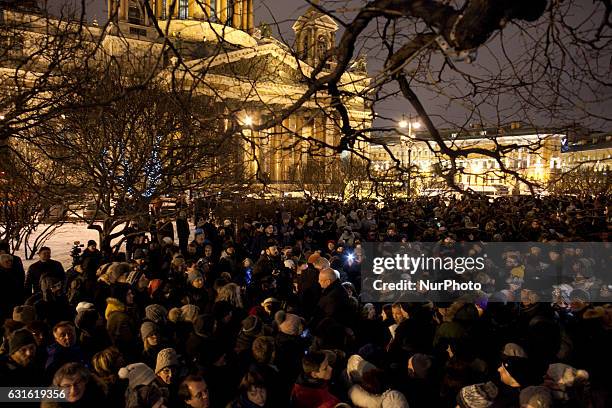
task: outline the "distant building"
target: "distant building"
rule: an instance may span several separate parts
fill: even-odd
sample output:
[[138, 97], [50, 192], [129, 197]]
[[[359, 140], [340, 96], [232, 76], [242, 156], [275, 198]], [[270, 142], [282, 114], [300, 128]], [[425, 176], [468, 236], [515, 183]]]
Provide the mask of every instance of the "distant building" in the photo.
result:
[[[536, 129], [514, 123], [507, 127], [497, 128], [480, 128], [457, 130], [441, 130], [440, 134], [447, 145], [459, 148], [483, 148], [489, 150], [497, 149], [502, 152], [499, 160], [480, 154], [474, 153], [456, 160], [457, 171], [454, 177], [455, 183], [464, 190], [469, 189], [489, 195], [503, 195], [528, 191], [525, 183], [517, 183], [517, 178], [500, 170], [500, 161], [507, 170], [515, 172], [526, 180], [545, 186], [549, 182], [576, 167], [589, 168], [595, 171], [609, 171], [612, 160], [612, 135], [581, 133], [579, 137], [573, 132], [561, 129]], [[368, 150], [374, 172], [382, 180], [401, 185], [405, 189], [410, 178], [411, 188], [422, 194], [436, 193], [445, 189], [442, 183], [435, 184], [436, 180], [440, 181], [451, 162], [440, 152], [440, 148], [426, 131], [415, 131], [410, 137], [402, 136], [385, 141], [386, 146], [372, 144]], [[396, 171], [398, 164], [404, 171], [404, 179], [397, 179]], [[387, 148], [399, 163], [393, 161], [386, 149]]]

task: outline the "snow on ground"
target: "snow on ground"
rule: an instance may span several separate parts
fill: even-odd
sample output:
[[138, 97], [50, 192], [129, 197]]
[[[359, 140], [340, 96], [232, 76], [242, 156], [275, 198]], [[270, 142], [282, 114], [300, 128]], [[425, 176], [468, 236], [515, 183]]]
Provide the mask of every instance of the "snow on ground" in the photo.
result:
[[[72, 258], [69, 256], [75, 240], [86, 245], [87, 241], [92, 239], [99, 243], [99, 236], [97, 231], [88, 229], [86, 223], [66, 223], [59, 227], [43, 245], [50, 247], [52, 258], [62, 263], [65, 269], [72, 267]], [[22, 257], [25, 269], [32, 263], [38, 260], [38, 256], [34, 254], [34, 259], [25, 261], [23, 248], [15, 254]], [[33, 243], [38, 234], [34, 233], [30, 238], [29, 242]], [[43, 224], [39, 226], [38, 230], [42, 232], [48, 226]]]
[[[51, 258], [61, 262], [65, 269], [72, 267], [72, 260], [70, 253], [75, 241], [80, 241], [80, 243], [86, 245], [88, 240], [92, 239], [96, 241], [99, 248], [99, 236], [96, 230], [87, 229], [87, 223], [67, 223], [59, 227], [45, 243], [51, 250]], [[38, 261], [38, 256], [34, 254], [34, 259], [30, 260], [25, 260], [23, 248], [15, 253], [22, 258], [26, 271], [30, 264]], [[34, 233], [30, 238], [29, 242], [33, 243], [38, 234]], [[47, 225], [39, 225], [38, 231], [43, 232]], [[112, 241], [112, 244], [116, 243], [121, 237]], [[117, 230], [123, 229], [123, 225], [117, 227]], [[192, 237], [194, 232], [192, 227]], [[122, 250], [126, 249], [123, 245]]]

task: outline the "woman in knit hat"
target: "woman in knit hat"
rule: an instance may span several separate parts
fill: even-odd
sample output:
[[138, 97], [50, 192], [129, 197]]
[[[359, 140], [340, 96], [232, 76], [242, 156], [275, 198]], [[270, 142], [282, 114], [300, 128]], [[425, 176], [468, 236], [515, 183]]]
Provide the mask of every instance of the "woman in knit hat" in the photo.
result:
[[280, 332], [290, 336], [300, 336], [303, 330], [304, 322], [302, 318], [294, 314], [280, 310], [275, 314], [274, 318]]
[[155, 371], [157, 378], [164, 386], [168, 386], [176, 382], [177, 369], [179, 368], [179, 360], [176, 351], [172, 348], [164, 348], [157, 353]]
[[158, 326], [154, 323], [150, 321], [144, 321], [140, 328], [141, 339], [143, 343], [143, 349], [140, 362], [141, 360], [150, 367], [153, 368], [155, 367], [157, 355], [159, 351], [166, 347], [162, 344], [162, 339], [160, 335]]
[[155, 366], [156, 380], [157, 385], [161, 389], [165, 399], [169, 404], [169, 406], [175, 406], [178, 401], [178, 387], [180, 372], [180, 362], [176, 350], [172, 348], [164, 348], [158, 353]]
[[204, 286], [204, 279], [199, 268], [197, 263], [194, 262], [190, 264], [189, 263], [185, 274], [186, 285], [184, 298], [187, 303], [196, 305], [201, 311], [209, 310], [209, 302], [210, 296], [207, 290]]
[[162, 392], [155, 381], [156, 377], [154, 371], [144, 363], [134, 363], [120, 369], [118, 373], [120, 379], [128, 379], [128, 388], [125, 397], [125, 408], [161, 408], [166, 406]]
[[168, 314], [168, 331], [171, 335], [171, 343], [175, 345], [176, 351], [183, 355], [185, 351], [185, 345], [189, 336], [193, 329], [193, 322], [199, 314], [199, 309], [196, 305], [188, 304], [179, 308], [177, 307], [170, 310]]

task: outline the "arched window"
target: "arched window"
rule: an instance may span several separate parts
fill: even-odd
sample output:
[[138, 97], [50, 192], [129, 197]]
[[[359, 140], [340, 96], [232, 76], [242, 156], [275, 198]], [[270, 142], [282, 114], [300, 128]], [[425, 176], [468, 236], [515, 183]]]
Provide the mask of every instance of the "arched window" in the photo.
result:
[[181, 19], [186, 19], [189, 17], [188, 13], [188, 9], [189, 3], [188, 5], [188, 0], [179, 0], [179, 9], [178, 18]]
[[132, 24], [136, 24], [140, 25], [144, 24], [144, 10], [141, 3], [137, 0], [130, 0], [128, 7], [128, 22]]

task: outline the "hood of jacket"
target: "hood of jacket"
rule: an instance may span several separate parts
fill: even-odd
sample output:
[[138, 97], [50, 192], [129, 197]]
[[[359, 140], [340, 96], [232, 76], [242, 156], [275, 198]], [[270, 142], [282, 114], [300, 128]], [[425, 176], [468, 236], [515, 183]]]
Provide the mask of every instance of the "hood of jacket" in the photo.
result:
[[111, 297], [107, 298], [107, 306], [105, 312], [105, 316], [106, 320], [108, 320], [111, 314], [115, 312], [124, 312], [126, 311], [126, 307], [124, 303], [115, 298]]

